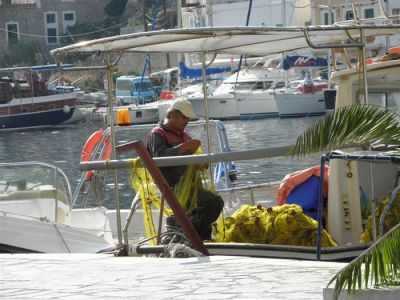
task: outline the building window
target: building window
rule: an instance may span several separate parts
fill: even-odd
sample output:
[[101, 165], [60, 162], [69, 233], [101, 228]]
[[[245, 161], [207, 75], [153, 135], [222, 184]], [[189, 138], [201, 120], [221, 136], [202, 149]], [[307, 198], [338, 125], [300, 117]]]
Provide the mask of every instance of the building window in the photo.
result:
[[44, 110], [43, 106], [37, 106], [37, 111], [43, 111]]
[[65, 12], [63, 12], [63, 28], [65, 33], [67, 28], [69, 26], [74, 26], [76, 22], [75, 12], [69, 11]]
[[47, 13], [46, 16], [46, 24], [55, 24], [56, 22], [56, 14], [54, 13]]
[[22, 109], [22, 113], [28, 113], [30, 111], [29, 107], [23, 107]]
[[354, 12], [351, 10], [349, 10], [345, 12], [345, 20], [353, 20], [354, 18]]
[[49, 107], [50, 110], [52, 110], [56, 109], [56, 105], [54, 104], [50, 104]]
[[333, 12], [330, 13], [326, 11], [327, 12], [323, 12], [322, 15], [323, 24], [321, 25], [330, 25], [334, 23], [335, 23], [335, 13]]
[[58, 44], [58, 27], [57, 14], [54, 12], [46, 12], [44, 16], [45, 25], [46, 31], [46, 40], [47, 44]]
[[369, 18], [374, 18], [375, 14], [374, 16], [374, 9], [372, 8], [366, 8], [368, 9], [364, 9], [364, 16], [366, 19]]
[[14, 45], [18, 43], [19, 39], [19, 32], [18, 23], [11, 22], [13, 23], [6, 23], [7, 33], [7, 43], [10, 45]]
[[74, 13], [72, 12], [65, 12], [64, 15], [64, 21], [73, 21], [75, 20]]
[[47, 43], [50, 44], [57, 44], [57, 32], [56, 28], [47, 28]]

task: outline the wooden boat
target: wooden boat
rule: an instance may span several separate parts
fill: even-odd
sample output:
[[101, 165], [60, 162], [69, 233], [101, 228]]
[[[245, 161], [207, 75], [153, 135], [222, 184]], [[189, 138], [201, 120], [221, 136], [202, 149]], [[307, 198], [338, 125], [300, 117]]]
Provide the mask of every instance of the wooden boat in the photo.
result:
[[[0, 73], [28, 72], [30, 75], [27, 80], [23, 79], [19, 80], [11, 78], [5, 77], [0, 78], [0, 130], [53, 126], [67, 123], [70, 119], [76, 122], [83, 121], [82, 117], [77, 116], [78, 112], [76, 112], [77, 95], [74, 90], [67, 90], [67, 92], [51, 91], [46, 87], [46, 83], [35, 74], [36, 70], [46, 70], [38, 66], [36, 67], [27, 67], [0, 69]], [[48, 66], [48, 70], [54, 70], [55, 66]]]

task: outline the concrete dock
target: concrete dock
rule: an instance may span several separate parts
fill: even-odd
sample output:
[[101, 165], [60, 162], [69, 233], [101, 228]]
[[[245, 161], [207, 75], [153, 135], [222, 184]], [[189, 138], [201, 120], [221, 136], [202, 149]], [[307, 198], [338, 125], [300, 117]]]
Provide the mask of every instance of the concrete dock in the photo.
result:
[[345, 265], [344, 263], [257, 258], [225, 256], [215, 256], [194, 258], [117, 257], [112, 254], [0, 254], [0, 290], [2, 299], [196, 299], [308, 299], [323, 299], [323, 290], [333, 275]]

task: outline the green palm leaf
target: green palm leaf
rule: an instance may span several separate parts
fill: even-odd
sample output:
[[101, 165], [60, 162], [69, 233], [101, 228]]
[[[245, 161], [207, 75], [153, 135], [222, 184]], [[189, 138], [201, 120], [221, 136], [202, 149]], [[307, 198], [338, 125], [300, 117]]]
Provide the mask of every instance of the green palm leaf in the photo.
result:
[[[398, 285], [400, 278], [400, 224], [398, 224], [389, 231], [359, 256], [347, 265], [332, 278], [328, 284], [328, 286], [336, 280], [333, 299], [337, 299], [341, 291], [346, 287], [349, 292], [361, 289], [362, 287], [362, 282], [360, 275], [364, 272], [363, 280], [366, 288], [370, 282], [373, 286], [386, 285]], [[362, 268], [364, 265], [364, 270]]]
[[[400, 120], [399, 115], [380, 106], [370, 105], [354, 105], [337, 108], [334, 113], [327, 115], [315, 125], [298, 137], [294, 145], [289, 149], [288, 154], [294, 156], [303, 156], [308, 153], [328, 151], [348, 145], [368, 145], [376, 143], [391, 145], [400, 145]], [[348, 292], [361, 289], [363, 282], [367, 288], [369, 282], [375, 286], [382, 285], [395, 284], [399, 285], [400, 281], [400, 224], [398, 224], [360, 255], [335, 275], [331, 280], [328, 285], [335, 281], [334, 300], [338, 297], [341, 291], [347, 287]]]
[[328, 114], [315, 125], [298, 137], [294, 145], [288, 150], [288, 155], [297, 156], [303, 156], [308, 153], [327, 151], [346, 145], [358, 144], [359, 145], [377, 143], [400, 145], [400, 120], [399, 115], [392, 111], [376, 105], [354, 105], [338, 108], [336, 109], [334, 113]]

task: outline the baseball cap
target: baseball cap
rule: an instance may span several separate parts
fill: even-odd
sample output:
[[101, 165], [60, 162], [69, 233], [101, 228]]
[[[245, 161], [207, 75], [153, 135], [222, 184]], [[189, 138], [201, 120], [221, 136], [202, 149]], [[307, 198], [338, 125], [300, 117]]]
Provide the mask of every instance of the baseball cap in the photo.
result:
[[178, 110], [186, 117], [190, 119], [197, 119], [197, 117], [193, 110], [191, 103], [185, 98], [183, 97], [178, 97], [180, 98], [176, 98], [172, 103], [170, 109], [173, 110]]

